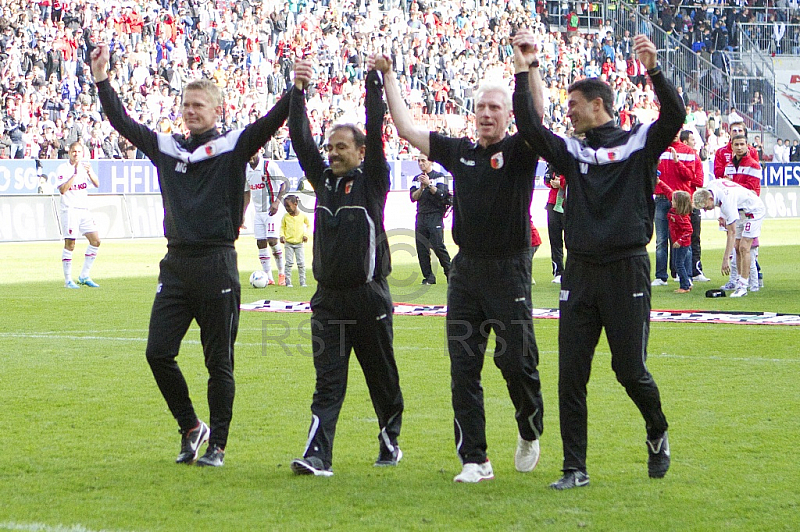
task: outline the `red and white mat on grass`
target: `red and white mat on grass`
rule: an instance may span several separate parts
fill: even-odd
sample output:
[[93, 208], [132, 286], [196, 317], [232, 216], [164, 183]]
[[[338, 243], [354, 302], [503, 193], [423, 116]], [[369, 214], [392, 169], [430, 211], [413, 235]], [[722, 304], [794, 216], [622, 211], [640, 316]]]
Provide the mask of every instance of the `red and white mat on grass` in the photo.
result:
[[[713, 323], [771, 325], [800, 325], [800, 315], [768, 312], [722, 311], [705, 310], [701, 311], [681, 310], [651, 310], [651, 321], [668, 322]], [[297, 302], [278, 300], [262, 300], [247, 304], [242, 304], [240, 308], [245, 311], [279, 312], [288, 313], [311, 313], [309, 302]], [[444, 305], [416, 305], [405, 303], [395, 303], [393, 312], [397, 315], [434, 316], [445, 316], [448, 308]], [[541, 309], [533, 308], [532, 317], [538, 319], [558, 319], [558, 309]]]

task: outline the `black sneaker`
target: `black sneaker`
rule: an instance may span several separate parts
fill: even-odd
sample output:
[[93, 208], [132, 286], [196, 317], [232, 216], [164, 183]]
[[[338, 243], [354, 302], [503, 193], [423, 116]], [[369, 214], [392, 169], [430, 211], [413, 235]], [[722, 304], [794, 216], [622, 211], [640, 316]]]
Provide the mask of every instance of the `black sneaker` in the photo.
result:
[[176, 463], [181, 463], [192, 464], [197, 460], [200, 446], [208, 440], [210, 433], [209, 427], [203, 421], [199, 421], [196, 427], [182, 434], [180, 453], [176, 459]]
[[212, 444], [208, 446], [205, 454], [197, 460], [197, 465], [201, 466], [220, 467], [224, 465], [224, 460], [225, 450], [217, 444]]
[[391, 451], [381, 442], [379, 456], [373, 466], [379, 467], [396, 466], [403, 456], [401, 449], [395, 444], [392, 451]]
[[666, 474], [670, 466], [670, 449], [666, 430], [660, 438], [653, 440], [647, 440], [648, 455], [648, 473], [650, 478], [663, 478]]
[[579, 470], [567, 470], [559, 480], [550, 484], [550, 488], [557, 490], [564, 490], [588, 485], [590, 480], [588, 474]]
[[322, 460], [318, 457], [310, 456], [310, 457], [294, 460], [290, 463], [290, 467], [293, 472], [298, 475], [305, 475], [324, 476], [326, 477], [333, 476], [333, 472], [328, 468], [326, 468]]

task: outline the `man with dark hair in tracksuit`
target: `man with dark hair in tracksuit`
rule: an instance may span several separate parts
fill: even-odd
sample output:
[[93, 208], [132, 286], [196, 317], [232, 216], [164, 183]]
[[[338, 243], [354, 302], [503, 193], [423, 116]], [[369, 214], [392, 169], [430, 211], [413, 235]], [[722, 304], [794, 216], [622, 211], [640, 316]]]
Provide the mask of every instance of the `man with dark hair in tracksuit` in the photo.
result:
[[387, 279], [391, 269], [389, 248], [384, 229], [384, 210], [390, 183], [390, 170], [385, 157], [382, 138], [385, 107], [382, 97], [382, 82], [377, 71], [368, 72], [366, 80], [366, 136], [353, 124], [334, 125], [326, 143], [328, 158], [327, 163], [320, 154], [311, 132], [305, 106], [305, 89], [314, 74], [309, 60], [298, 60], [295, 65], [295, 85], [291, 92], [291, 106], [288, 120], [291, 139], [306, 178], [315, 190], [317, 201], [315, 211], [313, 273], [319, 287], [311, 300], [312, 316], [311, 327], [316, 383], [311, 407], [312, 417], [307, 444], [302, 458], [291, 461], [293, 473], [304, 475], [331, 476], [333, 443], [337, 420], [345, 395], [350, 354], [353, 349], [363, 371], [379, 424], [379, 453], [375, 466], [394, 466], [402, 457], [397, 440], [400, 432], [404, 405], [393, 350], [393, 306]]
[[[597, 79], [586, 79], [573, 83], [568, 90], [568, 115], [577, 134], [585, 133], [585, 140], [558, 137], [545, 128], [529, 94], [516, 91], [517, 122], [520, 132], [529, 143], [536, 146], [555, 171], [565, 176], [568, 184], [565, 206], [565, 239], [568, 255], [560, 293], [559, 346], [559, 403], [561, 431], [564, 452], [563, 477], [550, 486], [558, 490], [584, 486], [590, 482], [586, 469], [587, 426], [586, 387], [589, 379], [592, 357], [602, 329], [606, 332], [612, 355], [612, 369], [641, 413], [646, 423], [649, 477], [660, 478], [666, 474], [670, 461], [666, 419], [661, 407], [659, 390], [645, 364], [650, 312], [650, 262], [646, 247], [653, 234], [654, 202], [653, 198], [659, 156], [671, 143], [683, 124], [686, 112], [682, 101], [657, 64], [655, 46], [642, 34], [633, 39], [638, 57], [646, 67], [661, 105], [659, 118], [652, 124], [635, 126], [631, 131], [623, 131], [613, 123], [613, 93], [607, 84]], [[541, 91], [540, 78], [535, 77], [530, 92]]]
[[[389, 56], [376, 57], [376, 65], [384, 74], [387, 99], [398, 133], [431, 159], [439, 163], [453, 175], [455, 191], [453, 237], [460, 250], [452, 262], [448, 284], [447, 336], [451, 370], [451, 387], [456, 447], [463, 470], [453, 478], [455, 482], [474, 483], [494, 479], [493, 468], [488, 458], [481, 373], [490, 332], [494, 332], [496, 339], [493, 361], [501, 371], [514, 407], [518, 433], [514, 462], [518, 472], [530, 472], [537, 466], [540, 451], [539, 438], [543, 430], [543, 404], [538, 369], [538, 352], [533, 329], [531, 291], [531, 234], [530, 209], [538, 155], [520, 136], [507, 134], [512, 115], [511, 95], [506, 84], [484, 84], [476, 91], [475, 116], [478, 140], [447, 137], [416, 126], [400, 94]], [[515, 56], [515, 68], [527, 74], [528, 61], [521, 68]], [[519, 31], [532, 38], [529, 30]]]
[[[235, 390], [233, 374], [235, 341], [239, 322], [240, 285], [234, 242], [238, 237], [242, 213], [246, 163], [282, 125], [288, 115], [289, 99], [285, 97], [266, 115], [245, 128], [222, 134], [216, 128], [223, 106], [221, 90], [209, 80], [198, 80], [187, 84], [183, 92], [182, 113], [190, 137], [157, 133], [130, 118], [107, 79], [109, 47], [103, 42], [92, 51], [92, 70], [103, 109], [113, 127], [148, 157], [157, 168], [165, 214], [164, 223], [168, 252], [160, 264], [159, 280], [150, 320], [146, 356], [158, 386], [179, 426], [182, 437], [181, 450], [176, 462], [222, 467], [232, 413]], [[210, 428], [196, 417], [186, 382], [176, 362], [181, 342], [193, 319], [199, 324], [206, 366], [209, 372], [208, 389]], [[197, 460], [200, 445], [208, 440], [209, 446], [204, 456]]]
[[417, 160], [421, 173], [414, 177], [410, 192], [410, 200], [417, 203], [417, 211], [415, 227], [416, 237], [416, 249], [420, 267], [423, 277], [422, 284], [436, 284], [436, 278], [432, 270], [430, 255], [432, 250], [440, 262], [445, 278], [449, 275], [451, 260], [444, 242], [444, 226], [443, 219], [447, 208], [448, 186], [443, 174], [433, 169], [432, 163], [425, 154], [419, 154]]

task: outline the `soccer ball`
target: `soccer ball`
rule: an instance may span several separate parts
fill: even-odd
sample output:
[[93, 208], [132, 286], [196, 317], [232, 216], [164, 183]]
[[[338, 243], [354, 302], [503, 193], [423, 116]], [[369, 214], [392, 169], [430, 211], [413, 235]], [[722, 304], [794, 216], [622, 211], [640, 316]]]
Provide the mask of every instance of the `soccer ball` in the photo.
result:
[[253, 272], [248, 280], [253, 288], [262, 288], [266, 287], [268, 283], [268, 279], [267, 274], [263, 271], [259, 270]]

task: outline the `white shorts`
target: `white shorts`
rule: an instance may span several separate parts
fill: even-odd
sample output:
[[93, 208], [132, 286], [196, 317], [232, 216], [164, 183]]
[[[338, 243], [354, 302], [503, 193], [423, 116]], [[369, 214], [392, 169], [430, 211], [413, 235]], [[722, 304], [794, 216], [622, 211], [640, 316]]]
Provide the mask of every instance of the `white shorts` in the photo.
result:
[[738, 235], [738, 228], [739, 224], [737, 224], [737, 238], [755, 238], [760, 236], [761, 227], [763, 218], [756, 219], [743, 217], [740, 221], [742, 228], [741, 236]]
[[264, 240], [270, 238], [279, 238], [280, 226], [279, 228], [280, 221], [277, 214], [272, 216], [265, 212], [256, 212], [254, 215], [254, 235], [257, 240]]
[[97, 232], [97, 225], [91, 213], [88, 209], [74, 208], [61, 208], [61, 217], [62, 239], [75, 239], [80, 235], [84, 235], [88, 233]]

